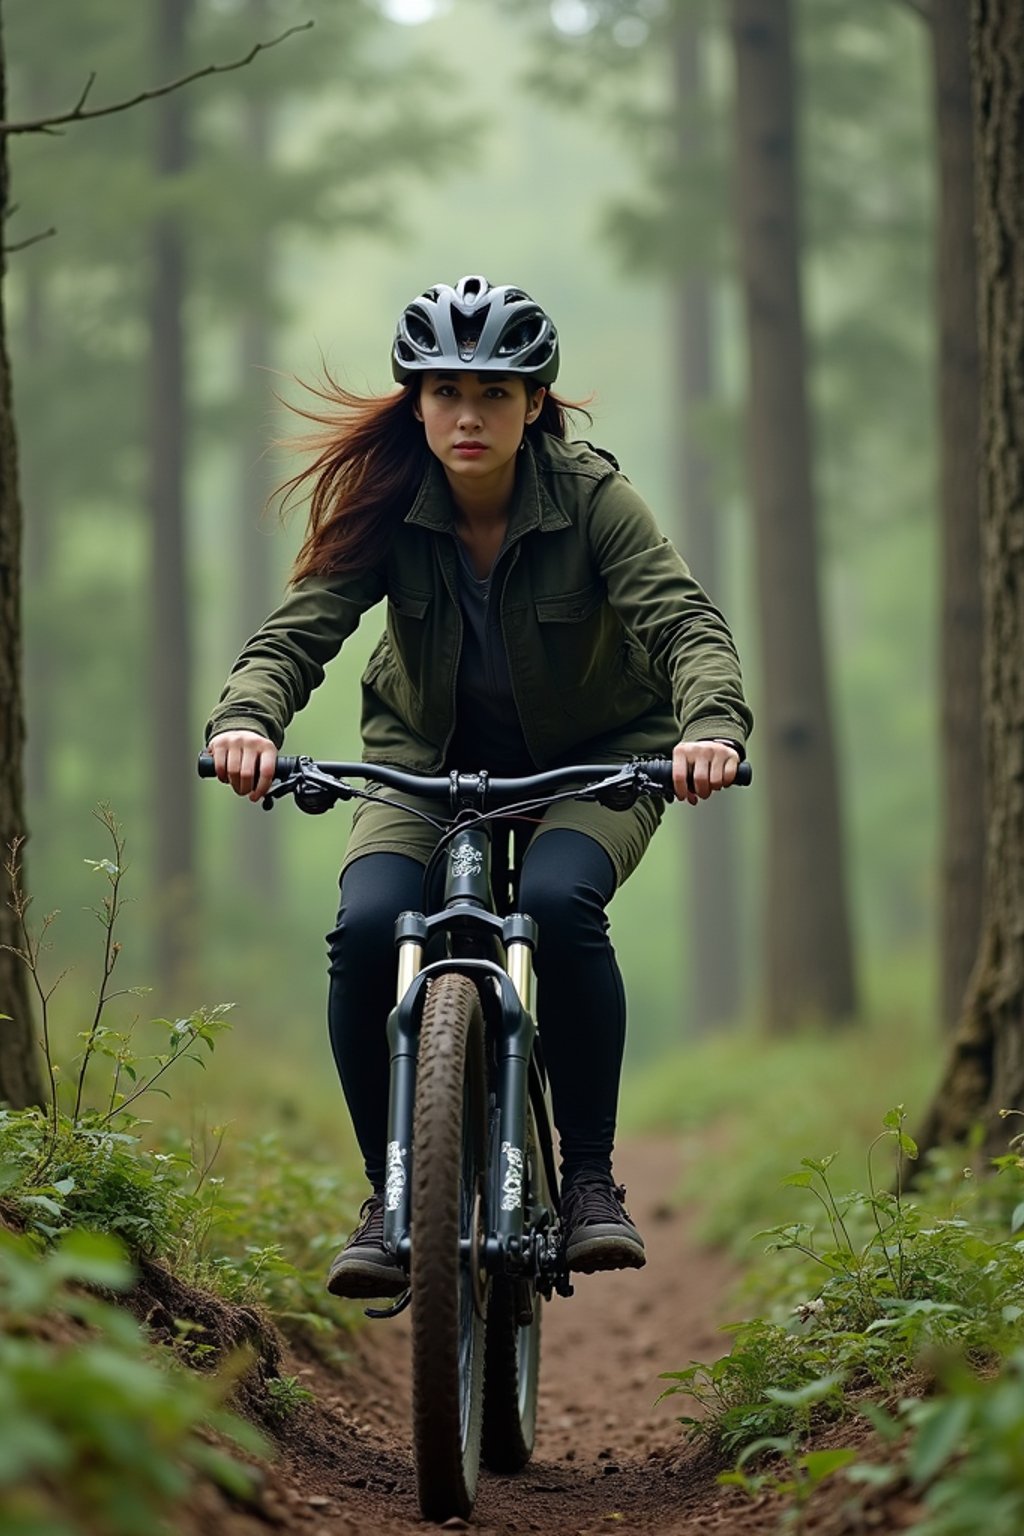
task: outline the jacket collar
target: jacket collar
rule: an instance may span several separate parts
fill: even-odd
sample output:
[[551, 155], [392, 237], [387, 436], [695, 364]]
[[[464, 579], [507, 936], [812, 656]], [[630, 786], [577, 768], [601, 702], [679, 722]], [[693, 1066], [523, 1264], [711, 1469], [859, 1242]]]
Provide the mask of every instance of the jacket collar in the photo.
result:
[[[529, 441], [517, 458], [515, 490], [509, 516], [506, 544], [535, 529], [546, 532], [570, 526], [571, 519], [552, 499], [538, 472], [537, 455]], [[439, 461], [431, 455], [422, 481], [411, 508], [404, 518], [405, 522], [439, 532], [453, 532], [455, 519], [454, 506], [446, 478]]]

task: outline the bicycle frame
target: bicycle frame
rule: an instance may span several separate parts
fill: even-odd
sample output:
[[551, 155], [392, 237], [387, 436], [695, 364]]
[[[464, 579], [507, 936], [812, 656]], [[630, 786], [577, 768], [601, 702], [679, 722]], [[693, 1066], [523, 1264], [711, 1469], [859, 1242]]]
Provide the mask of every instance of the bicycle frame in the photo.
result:
[[[556, 1286], [553, 1245], [538, 1243], [526, 1229], [524, 1198], [528, 1105], [544, 1089], [534, 1059], [536, 1028], [532, 1013], [533, 967], [536, 925], [530, 917], [516, 912], [502, 919], [491, 908], [490, 868], [491, 828], [468, 823], [448, 849], [443, 910], [429, 918], [418, 912], [404, 912], [397, 921], [398, 998], [386, 1025], [390, 1056], [389, 1118], [386, 1159], [384, 1242], [407, 1264], [411, 1249], [409, 1182], [419, 1032], [425, 991], [431, 978], [454, 971], [473, 979], [480, 995], [488, 1037], [494, 1048], [498, 1155], [491, 1164], [487, 1195], [488, 1231], [480, 1257], [489, 1273], [529, 1274]], [[537, 1103], [537, 1123], [551, 1188], [557, 1188], [547, 1108]], [[454, 950], [450, 957], [423, 966], [426, 941], [437, 932], [447, 934]], [[486, 948], [499, 937], [507, 955], [505, 967], [485, 957]]]

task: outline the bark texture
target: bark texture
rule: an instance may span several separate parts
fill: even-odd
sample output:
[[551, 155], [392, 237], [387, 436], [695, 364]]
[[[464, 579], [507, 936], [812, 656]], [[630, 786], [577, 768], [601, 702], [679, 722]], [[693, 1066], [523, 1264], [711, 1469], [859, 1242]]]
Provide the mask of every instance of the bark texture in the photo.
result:
[[[25, 837], [24, 780], [25, 732], [22, 675], [21, 554], [21, 512], [18, 481], [17, 448], [3, 290], [6, 260], [0, 251], [0, 850], [5, 858], [13, 840]], [[0, 1013], [11, 1016], [0, 1020], [0, 1101], [16, 1108], [45, 1103], [41, 1063], [36, 1043], [27, 972], [19, 958], [0, 946]], [[1, 874], [0, 945], [20, 945], [20, 934], [8, 901], [7, 877]], [[11, 200], [6, 136], [0, 134], [0, 230], [4, 229]], [[6, 117], [5, 60], [0, 18], [0, 117]]]
[[[241, 434], [240, 510], [238, 522], [239, 572], [239, 638], [251, 636], [273, 606], [273, 545], [259, 519], [271, 487], [266, 458], [266, 369], [271, 363], [271, 241], [265, 236], [248, 255], [251, 290], [241, 329], [240, 360], [242, 376], [240, 398], [247, 405], [245, 425]], [[235, 862], [245, 890], [254, 891], [278, 890], [282, 877], [279, 843], [280, 819], [273, 816], [239, 814], [234, 818]], [[257, 95], [247, 105], [246, 139], [250, 162], [256, 169], [270, 166], [270, 117], [265, 101]], [[254, 36], [266, 36], [269, 19], [267, 0], [250, 0], [249, 10]]]
[[940, 502], [942, 523], [942, 600], [940, 641], [942, 785], [940, 921], [941, 1009], [945, 1025], [952, 1030], [960, 1019], [981, 930], [984, 843], [981, 684], [982, 618], [981, 614], [979, 476], [979, 388], [970, 55], [970, 0], [933, 0], [931, 14], [939, 174], [937, 269], [939, 353]]
[[[150, 504], [153, 527], [152, 560], [152, 646], [153, 772], [157, 932], [156, 971], [162, 993], [173, 997], [180, 981], [188, 948], [187, 925], [192, 908], [194, 851], [193, 774], [190, 770], [194, 733], [190, 707], [191, 649], [188, 615], [187, 550], [184, 479], [187, 454], [184, 305], [186, 292], [186, 244], [179, 217], [170, 209], [155, 221], [152, 236], [149, 308]], [[185, 169], [188, 157], [185, 95], [175, 92], [153, 105], [156, 116], [155, 175], [168, 184]], [[185, 71], [185, 45], [194, 0], [156, 0], [156, 55], [161, 76], [174, 77]]]
[[800, 267], [801, 252], [794, 105], [796, 101], [789, 0], [732, 0], [731, 19], [737, 69], [736, 102], [738, 220], [741, 270], [746, 303], [749, 359], [749, 467], [754, 515], [760, 636], [759, 760], [768, 808], [764, 902], [764, 1009], [768, 1026], [783, 1030], [810, 1016], [837, 1023], [856, 1013], [857, 997], [845, 880], [843, 836], [822, 627]]
[[[743, 998], [737, 924], [721, 917], [737, 911], [737, 862], [734, 805], [716, 795], [692, 817], [680, 817], [687, 846], [685, 907], [689, 937], [687, 1025], [697, 1032], [738, 1016]], [[705, 271], [676, 273], [673, 283], [678, 388], [682, 415], [681, 430], [676, 434], [677, 458], [676, 475], [682, 510], [683, 551], [696, 576], [715, 601], [721, 602], [720, 509], [716, 504], [710, 457], [703, 447], [695, 420], [714, 394], [713, 364], [714, 284]], [[673, 43], [675, 96], [680, 125], [678, 151], [681, 168], [707, 152], [692, 105], [702, 97], [700, 26], [694, 16], [683, 11], [676, 22]]]
[[1019, 1122], [1000, 1118], [1001, 1108], [1024, 1109], [1024, 11], [1017, 0], [975, 0], [972, 17], [975, 136], [975, 191], [978, 237], [978, 300], [981, 353], [981, 467], [984, 757], [985, 765], [986, 839], [982, 937], [962, 1021], [952, 1042], [948, 1063], [921, 1138], [925, 1147], [962, 1139], [976, 1122], [984, 1123], [988, 1150], [1002, 1151]]

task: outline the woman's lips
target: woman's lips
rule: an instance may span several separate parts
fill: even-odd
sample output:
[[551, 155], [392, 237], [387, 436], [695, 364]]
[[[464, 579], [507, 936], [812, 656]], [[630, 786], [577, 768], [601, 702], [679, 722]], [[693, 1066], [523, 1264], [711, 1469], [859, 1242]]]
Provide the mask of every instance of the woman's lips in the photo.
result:
[[457, 455], [469, 458], [474, 458], [486, 451], [486, 445], [479, 442], [467, 441], [466, 442], [456, 443], [453, 450]]

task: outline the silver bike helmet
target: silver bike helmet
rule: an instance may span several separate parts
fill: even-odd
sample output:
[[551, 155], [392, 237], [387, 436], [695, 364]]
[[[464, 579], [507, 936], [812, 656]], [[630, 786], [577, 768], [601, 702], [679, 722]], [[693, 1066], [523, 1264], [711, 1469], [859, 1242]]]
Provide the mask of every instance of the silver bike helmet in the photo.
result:
[[438, 283], [411, 302], [400, 315], [392, 353], [392, 368], [395, 379], [404, 384], [420, 371], [436, 370], [515, 373], [547, 386], [557, 377], [559, 358], [557, 331], [547, 313], [521, 289], [510, 285], [491, 285], [483, 276], [463, 276], [454, 287]]

